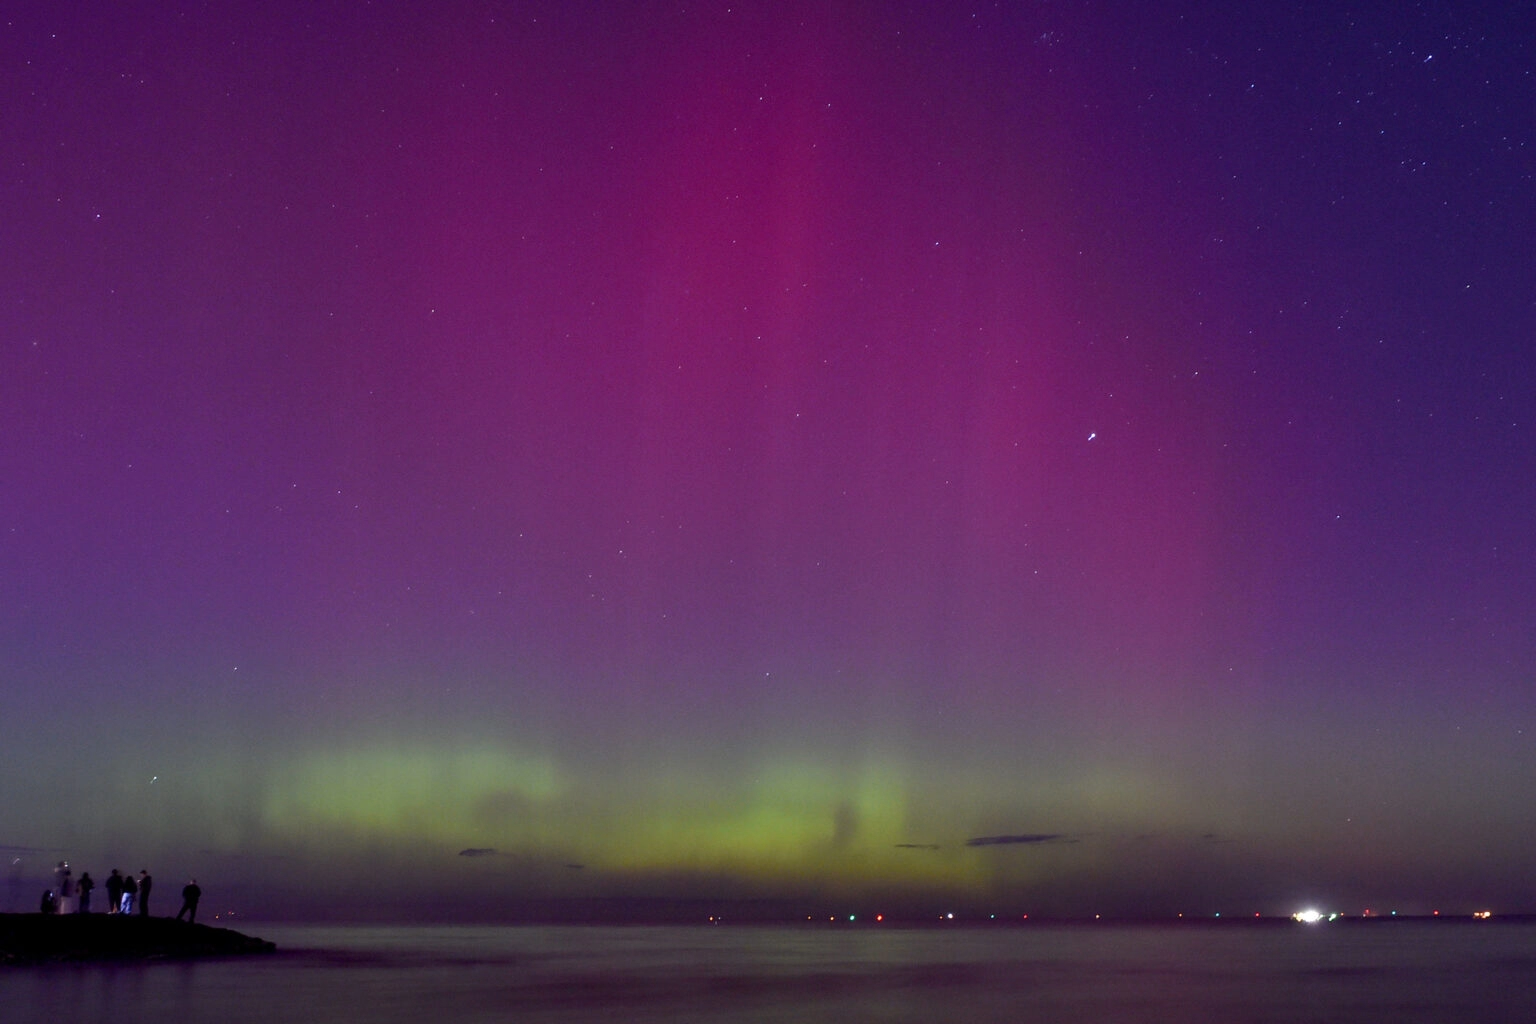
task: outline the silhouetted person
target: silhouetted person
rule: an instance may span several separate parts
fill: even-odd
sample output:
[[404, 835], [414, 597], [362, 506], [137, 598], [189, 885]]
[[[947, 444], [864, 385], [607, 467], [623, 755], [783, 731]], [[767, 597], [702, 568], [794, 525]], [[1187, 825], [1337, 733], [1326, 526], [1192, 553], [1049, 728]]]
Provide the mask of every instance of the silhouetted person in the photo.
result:
[[113, 868], [105, 884], [108, 902], [107, 914], [115, 914], [119, 912], [123, 890], [123, 878], [118, 869]]
[[195, 879], [192, 879], [182, 890], [183, 903], [176, 916], [176, 920], [181, 920], [184, 914], [188, 915], [188, 923], [195, 923], [195, 919], [197, 908], [202, 892]]
[[73, 883], [72, 874], [67, 862], [60, 860], [55, 870], [55, 884], [52, 890], [55, 900], [55, 913], [69, 912], [73, 893]]
[[120, 913], [127, 915], [132, 915], [134, 903], [137, 892], [137, 883], [131, 874], [123, 878], [123, 889], [121, 898]]
[[138, 882], [138, 897], [139, 913], [141, 917], [148, 916], [149, 898], [153, 882], [152, 878], [146, 870], [141, 870]]
[[58, 906], [54, 891], [46, 889], [42, 895], [39, 912], [44, 915], [51, 915], [57, 912]]
[[56, 912], [62, 914], [74, 913], [75, 882], [72, 873], [67, 863], [61, 862], [60, 866], [62, 871], [57, 889], [57, 901]]
[[95, 886], [95, 882], [90, 876], [89, 872], [83, 872], [77, 883], [77, 888], [79, 896], [79, 903], [78, 912], [85, 915], [91, 911], [89, 907], [91, 893]]

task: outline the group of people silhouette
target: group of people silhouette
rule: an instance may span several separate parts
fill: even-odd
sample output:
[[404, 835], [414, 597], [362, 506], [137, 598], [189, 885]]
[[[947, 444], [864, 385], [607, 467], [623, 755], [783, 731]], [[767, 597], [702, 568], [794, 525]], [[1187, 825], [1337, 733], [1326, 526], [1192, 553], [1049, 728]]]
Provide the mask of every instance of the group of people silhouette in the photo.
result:
[[[91, 913], [91, 896], [97, 885], [88, 872], [83, 872], [77, 880], [67, 862], [61, 860], [55, 870], [55, 887], [43, 893], [40, 909], [43, 914]], [[105, 913], [111, 915], [132, 915], [137, 907], [139, 917], [149, 917], [149, 901], [153, 886], [153, 879], [146, 869], [139, 872], [138, 876], [122, 874], [114, 867], [104, 884], [107, 900]], [[177, 920], [185, 919], [194, 924], [201, 891], [194, 877], [182, 888], [182, 905], [176, 916]]]

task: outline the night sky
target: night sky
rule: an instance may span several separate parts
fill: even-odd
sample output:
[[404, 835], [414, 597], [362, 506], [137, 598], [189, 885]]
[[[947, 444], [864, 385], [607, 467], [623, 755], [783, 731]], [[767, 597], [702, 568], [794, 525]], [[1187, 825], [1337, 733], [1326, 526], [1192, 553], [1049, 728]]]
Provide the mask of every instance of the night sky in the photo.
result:
[[1536, 910], [1536, 12], [1512, 3], [635, 3], [12, 4], [0, 18], [0, 845], [10, 868], [4, 909], [32, 909], [49, 865], [155, 873], [167, 897], [196, 874], [213, 903], [246, 914], [520, 914], [529, 906], [764, 899], [780, 907], [1129, 914], [1288, 913], [1309, 902], [1341, 910]]

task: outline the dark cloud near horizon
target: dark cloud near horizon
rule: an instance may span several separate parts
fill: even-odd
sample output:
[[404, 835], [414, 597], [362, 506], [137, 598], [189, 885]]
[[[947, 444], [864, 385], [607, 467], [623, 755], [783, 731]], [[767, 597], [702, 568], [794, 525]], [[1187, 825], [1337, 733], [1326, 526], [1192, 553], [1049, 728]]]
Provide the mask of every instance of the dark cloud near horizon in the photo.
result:
[[931, 851], [938, 850], [942, 847], [938, 844], [899, 843], [893, 848], [902, 849], [922, 850]]
[[458, 856], [472, 858], [494, 856], [499, 852], [494, 848], [467, 848], [459, 851]]
[[964, 843], [968, 847], [976, 847], [1010, 845], [1036, 845], [1063, 842], [1076, 842], [1077, 840], [1065, 834], [1051, 833], [1049, 834], [1026, 834], [987, 836], [970, 838]]
[[835, 808], [833, 818], [833, 847], [840, 849], [845, 848], [857, 835], [859, 828], [859, 817], [856, 809], [849, 801], [843, 801]]

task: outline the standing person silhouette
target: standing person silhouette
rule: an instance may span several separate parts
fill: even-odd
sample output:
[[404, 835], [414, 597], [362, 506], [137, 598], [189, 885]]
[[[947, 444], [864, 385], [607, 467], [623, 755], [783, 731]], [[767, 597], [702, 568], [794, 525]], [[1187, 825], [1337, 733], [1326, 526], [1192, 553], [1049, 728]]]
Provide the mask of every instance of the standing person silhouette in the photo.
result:
[[152, 877], [145, 869], [140, 872], [138, 883], [138, 899], [139, 915], [147, 918], [149, 911], [149, 898], [153, 882]]
[[181, 920], [184, 914], [188, 915], [188, 923], [194, 923], [198, 904], [202, 892], [194, 877], [182, 890], [183, 903], [176, 916], [176, 920]]
[[126, 915], [132, 915], [137, 889], [137, 884], [133, 876], [130, 874], [123, 877], [120, 913]]
[[113, 868], [105, 884], [107, 896], [107, 914], [115, 914], [119, 912], [121, 899], [123, 894], [123, 878], [118, 869]]
[[62, 862], [62, 875], [57, 893], [58, 897], [58, 913], [63, 914], [75, 913], [75, 882], [71, 870], [67, 864]]
[[78, 912], [87, 915], [90, 911], [90, 899], [91, 893], [95, 886], [95, 882], [88, 871], [83, 873], [77, 883], [77, 889], [79, 896]]

